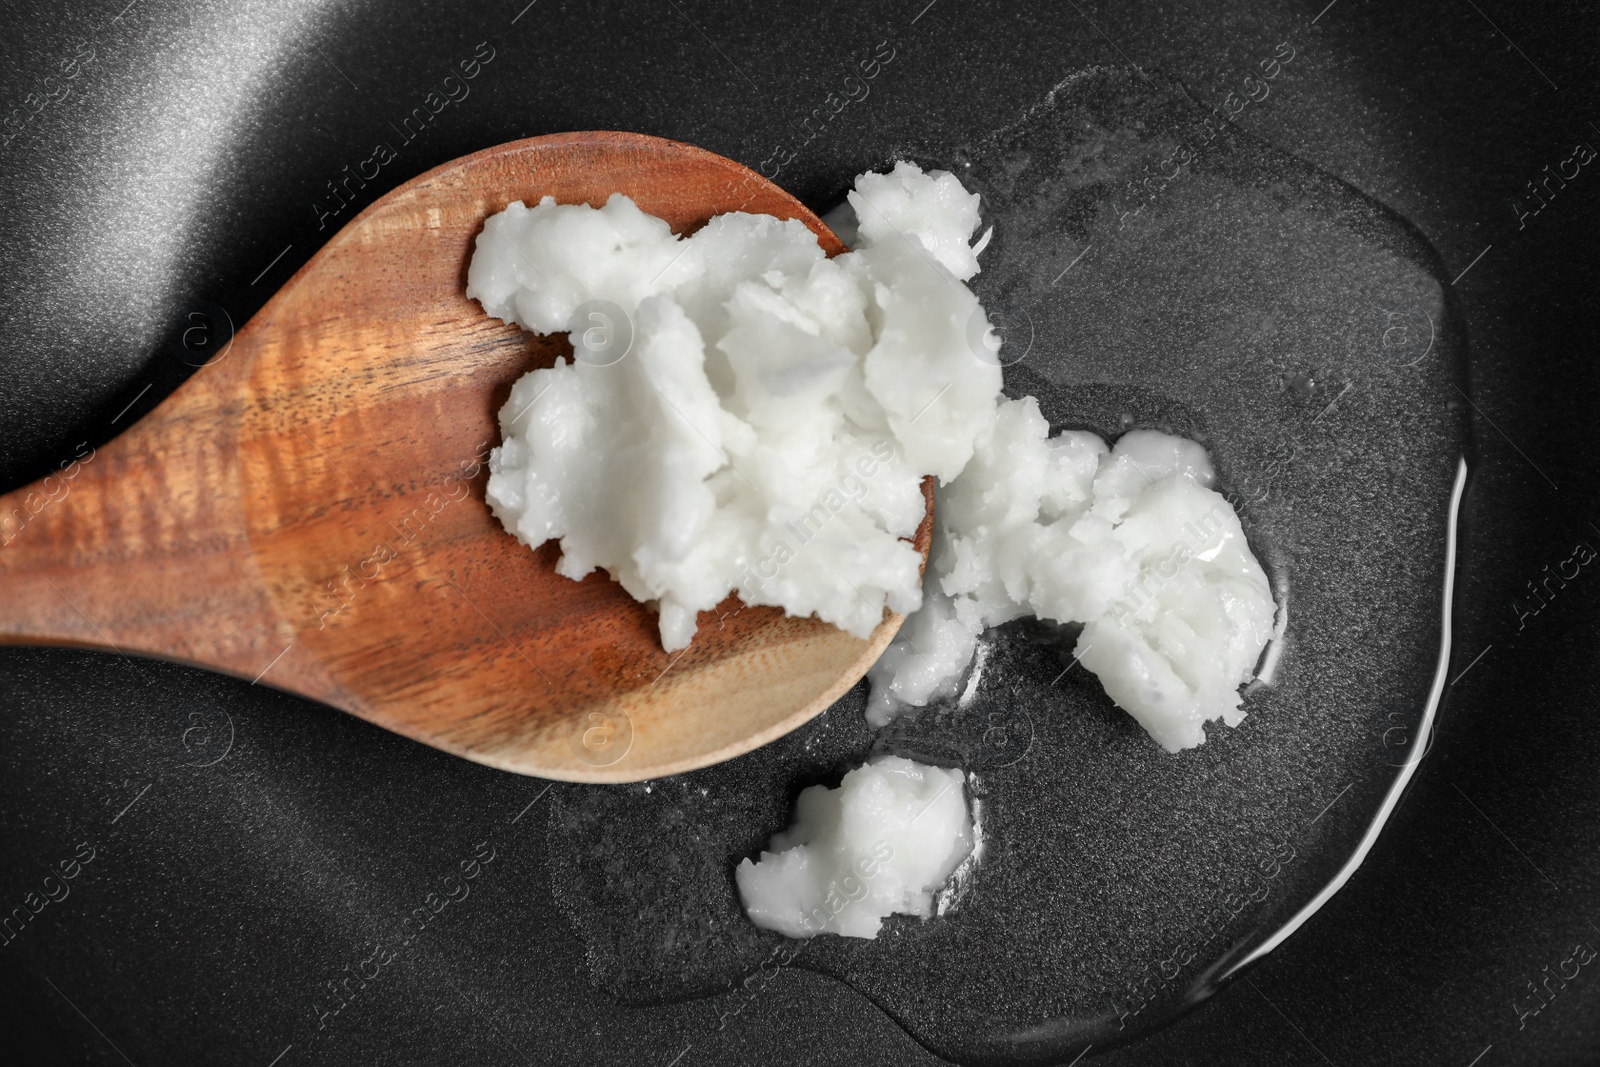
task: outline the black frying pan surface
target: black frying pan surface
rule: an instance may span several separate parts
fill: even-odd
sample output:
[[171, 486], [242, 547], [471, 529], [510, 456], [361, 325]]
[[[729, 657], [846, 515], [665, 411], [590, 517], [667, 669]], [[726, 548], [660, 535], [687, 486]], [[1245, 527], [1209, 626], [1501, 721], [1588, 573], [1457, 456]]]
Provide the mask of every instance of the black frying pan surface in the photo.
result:
[[[12, 1050], [20, 1062], [808, 1062], [1073, 1061], [1144, 1063], [1588, 1063], [1600, 1055], [1600, 997], [1578, 943], [1597, 945], [1593, 690], [1595, 600], [1578, 543], [1600, 546], [1591, 452], [1594, 200], [1588, 167], [1536, 200], [1527, 186], [1593, 143], [1591, 24], [1575, 11], [1432, 6], [1072, 5], [1046, 10], [963, 3], [762, 11], [704, 6], [205, 5], [148, 1], [74, 13], [13, 4], [0, 87], [13, 110], [0, 158], [6, 213], [1, 483], [18, 486], [145, 413], [372, 196], [440, 162], [507, 139], [569, 129], [633, 129], [697, 143], [766, 170], [816, 208], [831, 206], [857, 172], [903, 156], [959, 170], [997, 227], [976, 287], [1006, 323], [1009, 392], [1035, 394], [1057, 427], [1158, 426], [1204, 439], [1291, 614], [1274, 685], [1251, 692], [1245, 724], [1178, 758], [1159, 752], [1060, 651], [1063, 635], [1019, 625], [996, 632], [973, 703], [868, 735], [859, 691], [791, 738], [720, 767], [634, 788], [555, 787], [466, 764], [300, 699], [180, 667], [56, 649], [1, 652], [0, 891], [28, 917], [0, 949]], [[987, 852], [960, 902], [935, 922], [897, 921], [873, 944], [821, 939], [781, 970], [733, 905], [729, 868], [781, 825], [795, 790], [885, 748], [970, 767], [982, 798]], [[1452, 658], [1432, 744], [1418, 730], [1435, 676], [1451, 492], [1464, 448], [1474, 470], [1460, 519]], [[1413, 762], [1410, 788], [1350, 883], [1269, 955], [1233, 972], [1340, 872]], [[400, 150], [375, 180], [334, 190], [382, 141]], [[410, 140], [394, 126], [437, 91], [429, 124]], [[473, 79], [443, 80], [476, 56]], [[1180, 144], [1195, 158], [1169, 179]]]

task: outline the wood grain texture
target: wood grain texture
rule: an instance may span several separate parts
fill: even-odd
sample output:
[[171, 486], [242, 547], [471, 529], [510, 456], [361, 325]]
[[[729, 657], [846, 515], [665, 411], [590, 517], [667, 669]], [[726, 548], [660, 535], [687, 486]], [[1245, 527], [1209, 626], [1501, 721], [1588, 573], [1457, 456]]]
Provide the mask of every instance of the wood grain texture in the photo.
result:
[[[692, 646], [673, 657], [660, 650], [655, 614], [598, 571], [579, 583], [554, 574], [555, 544], [532, 551], [504, 531], [484, 502], [486, 451], [500, 440], [495, 416], [517, 377], [571, 352], [564, 336], [542, 338], [489, 318], [464, 296], [465, 272], [482, 221], [514, 200], [600, 203], [619, 190], [684, 234], [729, 209], [801, 219], [833, 255], [843, 246], [806, 207], [744, 166], [688, 145], [629, 133], [586, 133], [541, 137], [496, 147], [444, 165], [388, 193], [348, 224], [239, 332], [228, 349], [122, 436], [78, 463], [71, 479], [44, 480], [0, 499], [0, 642], [108, 648], [129, 657], [156, 656], [197, 664], [313, 698], [430, 745], [506, 770], [576, 781], [635, 781], [725, 760], [793, 729], [826, 708], [862, 676], [901, 623], [890, 613], [867, 642], [820, 622], [729, 601], [702, 616]], [[924, 519], [916, 544], [926, 554], [931, 521]]]

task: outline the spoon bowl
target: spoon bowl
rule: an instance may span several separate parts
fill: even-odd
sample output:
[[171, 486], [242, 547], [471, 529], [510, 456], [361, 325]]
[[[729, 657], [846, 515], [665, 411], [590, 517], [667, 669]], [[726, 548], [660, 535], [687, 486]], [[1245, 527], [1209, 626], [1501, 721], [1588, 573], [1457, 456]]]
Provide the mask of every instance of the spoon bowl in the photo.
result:
[[[685, 234], [719, 213], [740, 210], [802, 220], [831, 256], [844, 246], [809, 209], [747, 167], [689, 145], [632, 133], [572, 133], [511, 142], [444, 164], [381, 197], [341, 230], [204, 367], [132, 429], [57, 474], [0, 499], [0, 644], [74, 645], [186, 662], [310, 697], [437, 748], [506, 770], [572, 781], [635, 782], [731, 759], [795, 728], [822, 711], [858, 681], [897, 631], [902, 618], [889, 612], [867, 641], [816, 620], [729, 600], [701, 617], [693, 644], [675, 655], [661, 651], [655, 614], [598, 571], [576, 582], [555, 574], [556, 544], [531, 551], [503, 529], [484, 501], [487, 453], [499, 440], [496, 416], [516, 378], [572, 352], [565, 335], [538, 336], [490, 318], [464, 294], [466, 268], [484, 220], [514, 200], [598, 204], [620, 191]], [[930, 510], [915, 538], [925, 558], [931, 529], [931, 488], [924, 484]]]

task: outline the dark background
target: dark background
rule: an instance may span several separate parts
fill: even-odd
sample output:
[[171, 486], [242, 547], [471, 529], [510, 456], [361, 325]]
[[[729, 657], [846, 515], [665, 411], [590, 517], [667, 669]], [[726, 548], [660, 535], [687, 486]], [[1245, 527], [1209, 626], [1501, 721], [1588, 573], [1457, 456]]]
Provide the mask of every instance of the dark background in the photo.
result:
[[[1593, 448], [1599, 171], [1590, 165], [1535, 216], [1523, 185], [1600, 136], [1593, 88], [1596, 17], [1568, 4], [1365, 2], [1004, 5], [965, 2], [750, 7], [693, 0], [628, 5], [205, 3], [112, 0], [98, 5], [7, 4], [0, 44], [0, 114], [62, 86], [61, 62], [92, 47], [67, 88], [1, 146], [0, 488], [17, 487], [137, 419], [189, 373], [164, 337], [191, 309], [221, 307], [240, 325], [344, 222], [383, 191], [441, 162], [508, 139], [570, 129], [630, 129], [684, 140], [757, 165], [880, 39], [897, 50], [865, 101], [852, 105], [785, 170], [784, 185], [818, 208], [835, 201], [856, 171], [914, 146], [963, 147], [1016, 120], [1062, 77], [1088, 64], [1133, 64], [1179, 77], [1199, 100], [1213, 101], [1270, 46], [1287, 37], [1302, 50], [1279, 98], [1242, 116], [1248, 131], [1339, 176], [1414, 222], [1451, 267], [1468, 330], [1477, 455], [1462, 525], [1453, 677], [1437, 740], [1396, 817], [1352, 883], [1280, 949], [1168, 1029], [1089, 1059], [1113, 1064], [1600, 1063], [1600, 971], [1586, 968], [1521, 1027], [1512, 1002], [1583, 940], [1600, 948], [1600, 722], [1594, 714], [1598, 578], [1587, 567], [1534, 616], [1512, 605], [1581, 541], [1600, 548]], [[95, 859], [0, 955], [0, 1059], [33, 1063], [243, 1063], [635, 1062], [736, 1063], [936, 1062], [850, 987], [787, 969], [718, 1031], [726, 997], [667, 1012], [598, 1007], [580, 978], [580, 949], [559, 916], [520, 904], [517, 882], [541, 879], [542, 819], [514, 820], [545, 786], [464, 763], [286, 695], [184, 668], [74, 651], [0, 651], [0, 890], [8, 910], [87, 840]], [[318, 1030], [324, 987], [365, 958], [360, 932], [408, 906], [487, 837], [497, 850], [476, 894], [439, 919], [450, 929]], [[327, 188], [485, 39], [496, 58], [350, 206], [318, 228]], [[532, 931], [541, 943], [520, 960], [503, 949]], [[364, 832], [398, 824], [399, 849]], [[208, 732], [199, 751], [177, 739], [198, 724]], [[391, 900], [374, 883], [416, 887]]]

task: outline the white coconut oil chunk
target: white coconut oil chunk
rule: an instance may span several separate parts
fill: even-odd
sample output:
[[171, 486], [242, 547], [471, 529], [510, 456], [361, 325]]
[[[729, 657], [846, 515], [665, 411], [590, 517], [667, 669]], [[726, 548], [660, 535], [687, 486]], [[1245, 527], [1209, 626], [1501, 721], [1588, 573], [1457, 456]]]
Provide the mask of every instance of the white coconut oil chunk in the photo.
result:
[[514, 203], [487, 221], [469, 266], [467, 292], [492, 315], [540, 333], [569, 331], [577, 357], [520, 378], [500, 414], [503, 444], [491, 453], [487, 499], [502, 525], [530, 546], [560, 540], [559, 574], [577, 580], [602, 567], [637, 600], [657, 604], [662, 645], [671, 652], [689, 645], [698, 617], [736, 591], [746, 605], [774, 605], [797, 617], [813, 615], [865, 639], [890, 611], [909, 613], [921, 604], [920, 556], [909, 542], [924, 516], [923, 475], [954, 479], [966, 465], [1000, 392], [1000, 367], [973, 357], [965, 336], [979, 303], [963, 281], [975, 274], [978, 201], [953, 176], [901, 163], [888, 175], [863, 174], [850, 198], [861, 218], [856, 250], [828, 259], [803, 223], [744, 213], [720, 215], [686, 239], [619, 193], [600, 206]]
[[1130, 431], [1110, 449], [1093, 433], [1066, 431], [1052, 437], [1033, 397], [1000, 402], [994, 422], [979, 436], [973, 460], [936, 498], [937, 537], [925, 584], [925, 604], [873, 669], [868, 719], [878, 727], [900, 714], [954, 693], [983, 629], [1025, 616], [1084, 625], [1073, 656], [1098, 677], [1110, 697], [1137, 720], [1157, 743], [1173, 753], [1205, 742], [1204, 723], [1218, 719], [1233, 727], [1243, 720], [1241, 685], [1249, 680], [1273, 629], [1276, 611], [1269, 584], [1229, 502], [1214, 490], [1210, 457], [1193, 441], [1150, 431]]
[[890, 914], [907, 914], [926, 919], [934, 913], [934, 897], [973, 850], [974, 830], [964, 791], [964, 774], [959, 770], [923, 765], [901, 757], [881, 757], [848, 772], [837, 789], [814, 785], [800, 792], [791, 827], [775, 836], [757, 862], [746, 858], [736, 870], [737, 888], [747, 914], [754, 924], [793, 938], [807, 938], [825, 933], [872, 939]]
[[[492, 315], [540, 333], [569, 331], [577, 356], [520, 378], [500, 414], [504, 443], [491, 454], [487, 501], [505, 527], [530, 546], [560, 540], [559, 573], [576, 580], [601, 567], [637, 600], [656, 604], [664, 649], [687, 647], [698, 618], [736, 591], [744, 602], [817, 617], [865, 639], [889, 610], [912, 615], [872, 672], [871, 723], [953, 696], [986, 628], [1025, 616], [1083, 625], [1074, 655], [1161, 746], [1175, 752], [1204, 742], [1206, 722], [1240, 723], [1241, 693], [1274, 629], [1275, 602], [1230, 504], [1214, 490], [1210, 458], [1195, 442], [1144, 430], [1126, 434], [1111, 448], [1089, 432], [1051, 433], [1033, 398], [1004, 399], [999, 358], [973, 349], [988, 320], [966, 281], [978, 271], [979, 201], [952, 175], [901, 162], [890, 173], [860, 175], [841, 226], [856, 247], [830, 260], [801, 222], [740, 213], [718, 216], [687, 239], [619, 194], [600, 206], [515, 203], [486, 222], [469, 267], [467, 292]], [[922, 476], [937, 476], [934, 543], [925, 577], [909, 541], [923, 517]]]

